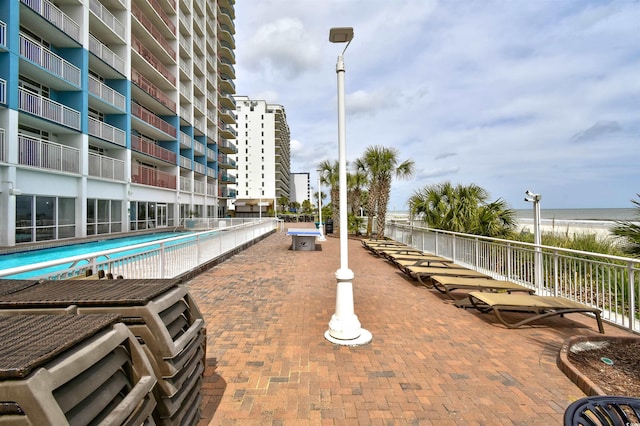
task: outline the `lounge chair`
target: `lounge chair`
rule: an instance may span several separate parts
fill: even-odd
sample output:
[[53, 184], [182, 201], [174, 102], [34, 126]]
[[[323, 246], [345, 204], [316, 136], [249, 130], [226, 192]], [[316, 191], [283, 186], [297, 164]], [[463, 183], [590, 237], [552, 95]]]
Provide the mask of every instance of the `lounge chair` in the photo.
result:
[[405, 270], [407, 267], [412, 266], [439, 267], [446, 268], [450, 266], [452, 262], [446, 259], [439, 258], [433, 257], [424, 257], [412, 259], [405, 259], [388, 256], [387, 259], [396, 266], [402, 271], [408, 274], [409, 272]]
[[591, 396], [579, 399], [568, 406], [564, 414], [564, 426], [592, 425], [623, 426], [640, 424], [640, 398], [621, 396]]
[[408, 254], [417, 255], [424, 255], [424, 253], [420, 250], [413, 248], [409, 246], [396, 246], [394, 247], [385, 247], [373, 248], [371, 251], [375, 254], [380, 257], [388, 258], [389, 256], [396, 255], [410, 255]]
[[435, 275], [430, 277], [433, 288], [448, 295], [451, 299], [455, 299], [451, 292], [458, 289], [469, 290], [499, 292], [504, 292], [508, 293], [515, 292], [525, 292], [533, 295], [536, 290], [509, 281], [497, 280], [489, 278], [471, 278], [451, 276], [443, 276]]
[[[482, 312], [486, 312], [493, 311], [500, 322], [509, 328], [517, 328], [521, 326], [550, 316], [557, 315], [563, 316], [568, 313], [584, 312], [593, 314], [597, 320], [599, 332], [604, 334], [604, 330], [599, 309], [582, 304], [565, 298], [549, 296], [542, 296], [526, 294], [516, 294], [498, 293], [478, 292], [474, 291], [469, 293], [469, 301], [474, 307]], [[502, 311], [512, 311], [533, 313], [533, 315], [525, 319], [515, 322], [507, 322], [502, 315]]]
[[427, 280], [434, 275], [447, 276], [477, 278], [489, 278], [489, 276], [480, 272], [463, 267], [452, 263], [445, 267], [421, 266], [407, 266], [404, 270], [407, 275], [414, 279], [416, 279], [423, 285], [430, 287], [433, 285]]

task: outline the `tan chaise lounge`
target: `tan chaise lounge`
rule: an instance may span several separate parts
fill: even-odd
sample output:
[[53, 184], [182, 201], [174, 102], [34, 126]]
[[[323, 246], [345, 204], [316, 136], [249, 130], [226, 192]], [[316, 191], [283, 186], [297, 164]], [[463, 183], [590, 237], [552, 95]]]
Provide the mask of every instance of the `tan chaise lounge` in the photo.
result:
[[490, 278], [489, 276], [480, 272], [463, 267], [452, 263], [445, 267], [421, 266], [407, 266], [404, 270], [407, 275], [414, 279], [416, 279], [423, 285], [430, 287], [432, 286], [431, 282], [427, 280], [435, 275], [446, 276], [478, 278]]
[[[547, 317], [557, 315], [563, 316], [568, 313], [590, 313], [594, 315], [597, 321], [599, 332], [604, 334], [604, 329], [600, 314], [601, 310], [568, 299], [559, 297], [522, 294], [492, 293], [481, 292], [469, 292], [469, 300], [473, 306], [482, 312], [486, 312], [493, 311], [500, 322], [509, 328], [516, 328]], [[502, 315], [502, 311], [512, 311], [532, 313], [531, 317], [515, 322], [507, 322]]]
[[525, 292], [533, 295], [535, 290], [509, 281], [497, 280], [490, 278], [474, 278], [451, 276], [443, 276], [435, 275], [430, 277], [433, 288], [448, 295], [452, 299], [456, 299], [450, 292], [458, 289], [497, 292], [504, 292], [508, 293], [515, 292]]
[[441, 258], [431, 257], [423, 257], [412, 259], [405, 259], [388, 256], [387, 259], [396, 266], [402, 271], [408, 274], [410, 273], [405, 269], [410, 266], [438, 267], [445, 268], [450, 267], [453, 262], [449, 260]]
[[377, 256], [387, 258], [393, 255], [424, 255], [424, 253], [420, 250], [413, 248], [409, 246], [401, 247], [403, 246], [397, 246], [393, 247], [380, 247], [372, 249], [372, 250]]

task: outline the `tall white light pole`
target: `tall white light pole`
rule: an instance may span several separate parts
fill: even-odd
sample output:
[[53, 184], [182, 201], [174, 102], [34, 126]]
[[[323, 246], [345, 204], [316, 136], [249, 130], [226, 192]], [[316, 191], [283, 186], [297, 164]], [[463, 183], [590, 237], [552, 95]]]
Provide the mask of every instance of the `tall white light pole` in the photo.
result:
[[336, 66], [338, 99], [338, 129], [339, 151], [339, 187], [340, 231], [339, 235], [340, 243], [340, 266], [335, 275], [337, 280], [336, 301], [336, 310], [329, 323], [329, 328], [325, 333], [325, 338], [335, 344], [351, 346], [367, 344], [373, 339], [370, 332], [362, 328], [360, 322], [354, 312], [353, 291], [353, 284], [354, 272], [348, 268], [348, 233], [347, 210], [346, 159], [345, 96], [344, 82], [345, 72], [343, 56], [354, 35], [353, 28], [349, 27], [344, 28], [331, 28], [329, 38], [331, 43], [348, 43], [338, 57]]
[[542, 295], [543, 286], [542, 271], [543, 271], [542, 264], [541, 239], [541, 228], [540, 224], [541, 220], [540, 209], [540, 205], [541, 195], [532, 193], [532, 192], [528, 190], [524, 193], [526, 194], [525, 201], [533, 203], [534, 236], [535, 251], [534, 268], [534, 276], [535, 286], [539, 294]]
[[319, 225], [318, 227], [320, 232], [320, 236], [316, 239], [319, 241], [326, 241], [324, 234], [322, 218], [322, 207], [321, 184], [321, 180], [320, 176], [321, 170], [317, 170], [318, 186], [318, 201], [319, 221]]

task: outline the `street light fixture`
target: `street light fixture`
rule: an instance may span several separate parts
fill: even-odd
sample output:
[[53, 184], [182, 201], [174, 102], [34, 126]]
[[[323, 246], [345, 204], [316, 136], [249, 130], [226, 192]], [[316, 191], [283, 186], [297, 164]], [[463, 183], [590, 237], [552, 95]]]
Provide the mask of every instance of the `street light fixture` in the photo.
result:
[[322, 214], [322, 201], [321, 182], [320, 173], [321, 175], [321, 170], [317, 170], [318, 188], [318, 205], [319, 219], [319, 223], [318, 227], [320, 232], [320, 236], [318, 237], [318, 241], [326, 241], [326, 239], [324, 235], [323, 227]]
[[354, 312], [353, 293], [353, 271], [348, 268], [348, 233], [347, 210], [346, 159], [345, 99], [344, 86], [345, 72], [343, 55], [354, 36], [353, 27], [343, 27], [330, 29], [329, 40], [333, 43], [347, 43], [341, 54], [338, 56], [336, 65], [338, 100], [338, 130], [339, 152], [339, 204], [340, 214], [339, 218], [340, 260], [340, 266], [335, 275], [337, 280], [336, 299], [336, 310], [329, 323], [329, 328], [324, 335], [326, 339], [335, 344], [350, 346], [363, 345], [369, 343], [372, 339], [371, 333], [365, 329], [361, 328], [361, 324]]
[[528, 190], [524, 193], [528, 196], [524, 198], [525, 201], [533, 203], [534, 236], [535, 253], [534, 264], [534, 275], [535, 287], [537, 288], [538, 294], [542, 294], [543, 287], [542, 276], [542, 263], [541, 240], [541, 228], [540, 224], [541, 220], [540, 209], [540, 205], [541, 195], [533, 193]]

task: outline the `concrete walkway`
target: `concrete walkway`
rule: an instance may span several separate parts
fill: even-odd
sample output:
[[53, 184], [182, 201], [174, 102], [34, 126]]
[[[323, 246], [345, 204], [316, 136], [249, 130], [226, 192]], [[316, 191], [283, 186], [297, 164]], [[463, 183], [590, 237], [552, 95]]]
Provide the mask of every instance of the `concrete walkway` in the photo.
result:
[[[580, 314], [548, 318], [535, 326], [512, 330], [500, 325], [493, 315], [458, 309], [437, 292], [417, 285], [388, 263], [371, 255], [357, 240], [349, 240], [349, 266], [355, 274], [354, 289], [355, 311], [364, 327], [374, 335], [369, 345], [356, 347], [336, 346], [322, 337], [335, 308], [335, 272], [339, 266], [339, 238], [330, 237], [314, 252], [289, 250], [292, 238], [278, 232], [191, 280], [188, 286], [207, 322], [207, 358], [200, 425], [560, 425], [567, 405], [585, 394], [555, 366], [561, 344], [572, 335], [598, 334], [595, 320]], [[607, 334], [627, 335], [624, 331], [605, 325]]]

